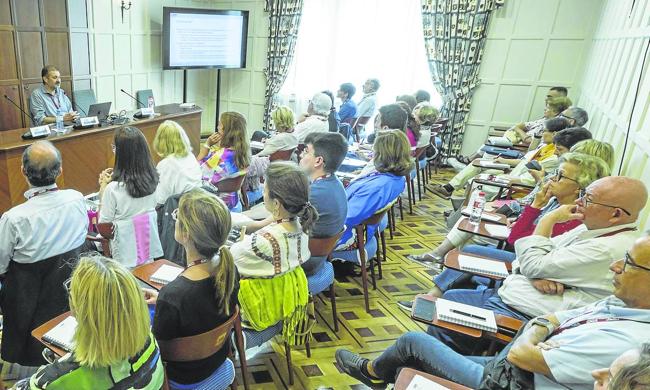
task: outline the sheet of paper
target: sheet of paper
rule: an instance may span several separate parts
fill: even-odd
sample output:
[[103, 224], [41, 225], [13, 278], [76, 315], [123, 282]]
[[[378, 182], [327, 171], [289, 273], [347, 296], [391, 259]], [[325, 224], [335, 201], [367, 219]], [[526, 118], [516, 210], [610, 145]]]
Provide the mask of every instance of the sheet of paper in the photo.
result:
[[347, 157], [343, 160], [342, 165], [343, 165], [361, 168], [368, 164], [366, 163], [368, 162], [359, 159], [347, 158]]
[[508, 237], [510, 233], [510, 229], [506, 226], [502, 225], [490, 224], [485, 224], [485, 228], [492, 236], [497, 237], [507, 238]]
[[450, 390], [448, 388], [430, 380], [420, 375], [416, 374], [411, 381], [406, 389], [407, 390]]

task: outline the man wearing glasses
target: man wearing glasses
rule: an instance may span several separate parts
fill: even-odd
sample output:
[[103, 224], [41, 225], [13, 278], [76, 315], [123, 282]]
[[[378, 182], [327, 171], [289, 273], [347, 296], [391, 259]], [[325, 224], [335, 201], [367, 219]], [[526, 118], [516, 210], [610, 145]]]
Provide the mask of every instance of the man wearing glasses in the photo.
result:
[[584, 109], [575, 106], [571, 106], [557, 116], [564, 118], [568, 121], [570, 125], [569, 127], [579, 127], [583, 126], [587, 123], [588, 119], [588, 113]]
[[[638, 236], [636, 221], [647, 200], [648, 194], [645, 186], [641, 181], [631, 178], [610, 176], [595, 181], [585, 189], [573, 205], [564, 205], [545, 215], [538, 223], [533, 235], [515, 241], [516, 258], [512, 274], [505, 279], [499, 289], [494, 288], [471, 290], [448, 290], [443, 298], [494, 310], [500, 313], [524, 320], [547, 313], [580, 307], [610, 295], [612, 291], [610, 263], [624, 257], [625, 249], [630, 247]], [[455, 333], [432, 327], [429, 332], [463, 352], [467, 352], [476, 345], [475, 340], [469, 340]], [[553, 225], [571, 220], [582, 220], [581, 225], [559, 236], [551, 238]]]

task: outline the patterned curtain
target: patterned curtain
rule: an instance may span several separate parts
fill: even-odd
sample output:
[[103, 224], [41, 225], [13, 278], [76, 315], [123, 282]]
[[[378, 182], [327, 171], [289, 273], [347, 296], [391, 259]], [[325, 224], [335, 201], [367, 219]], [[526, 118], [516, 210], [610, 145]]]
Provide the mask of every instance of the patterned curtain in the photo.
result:
[[446, 131], [442, 135], [444, 156], [456, 156], [462, 146], [465, 125], [473, 93], [479, 82], [478, 74], [486, 37], [489, 18], [492, 11], [503, 5], [504, 0], [421, 0], [424, 40], [430, 71], [434, 85], [442, 97], [443, 103], [440, 117], [449, 118]]
[[267, 78], [265, 96], [264, 128], [269, 129], [270, 115], [277, 104], [276, 95], [280, 90], [287, 76], [290, 65], [294, 55], [295, 47], [303, 6], [303, 0], [266, 0], [265, 11], [269, 13], [269, 31], [267, 61], [265, 72]]

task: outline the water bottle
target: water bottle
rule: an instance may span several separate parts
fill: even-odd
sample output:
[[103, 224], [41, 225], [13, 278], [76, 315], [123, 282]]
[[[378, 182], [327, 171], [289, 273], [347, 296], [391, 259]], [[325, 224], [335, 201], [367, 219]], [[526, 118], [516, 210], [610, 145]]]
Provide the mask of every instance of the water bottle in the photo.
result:
[[481, 216], [485, 206], [486, 201], [485, 198], [485, 194], [482, 190], [474, 200], [470, 216], [470, 223], [476, 226], [478, 226], [481, 220]]
[[475, 200], [478, 196], [479, 194], [482, 190], [482, 185], [477, 185], [473, 192], [471, 194], [468, 203], [467, 203], [469, 208], [471, 209], [473, 206]]
[[58, 109], [56, 115], [56, 131], [59, 132], [64, 132], [64, 114], [62, 109]]

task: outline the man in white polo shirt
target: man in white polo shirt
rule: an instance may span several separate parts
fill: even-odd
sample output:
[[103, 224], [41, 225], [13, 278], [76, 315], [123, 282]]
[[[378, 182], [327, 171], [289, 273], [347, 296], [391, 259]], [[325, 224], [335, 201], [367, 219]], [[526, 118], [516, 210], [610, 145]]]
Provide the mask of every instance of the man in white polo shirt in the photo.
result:
[[306, 136], [311, 133], [318, 132], [329, 132], [329, 127], [328, 116], [332, 105], [332, 101], [329, 96], [323, 93], [317, 93], [311, 98], [308, 108], [307, 113], [302, 116], [301, 120], [295, 127], [293, 135], [297, 138], [299, 143], [303, 143]]

